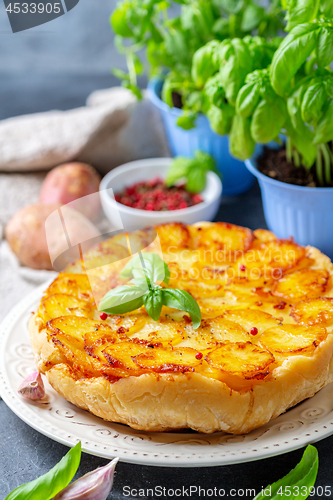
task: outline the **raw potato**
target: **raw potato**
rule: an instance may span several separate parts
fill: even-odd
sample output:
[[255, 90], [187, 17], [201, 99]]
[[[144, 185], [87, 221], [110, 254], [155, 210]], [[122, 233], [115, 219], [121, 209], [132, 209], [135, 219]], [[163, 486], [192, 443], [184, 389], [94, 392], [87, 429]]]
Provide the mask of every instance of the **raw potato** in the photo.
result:
[[[60, 220], [56, 211], [60, 208], [60, 204], [45, 205], [40, 203], [28, 206], [22, 209], [14, 215], [6, 227], [5, 234], [7, 240], [12, 250], [23, 265], [35, 269], [42, 269], [51, 270], [53, 269], [46, 237], [45, 222], [51, 214], [55, 212], [56, 219]], [[85, 241], [100, 236], [100, 233], [90, 221], [80, 213], [67, 207], [62, 207], [67, 211], [64, 215], [67, 231], [71, 238], [74, 234], [76, 241]], [[68, 247], [66, 236], [61, 226], [58, 224], [53, 231], [49, 242], [53, 256], [58, 250], [58, 255], [64, 248]]]
[[95, 169], [87, 164], [76, 162], [71, 163], [60, 165], [49, 172], [44, 181], [40, 192], [39, 201], [45, 204], [52, 204], [57, 203], [64, 205], [72, 202], [76, 202], [71, 206], [82, 213], [92, 221], [97, 220], [101, 209], [99, 194], [92, 196], [88, 199], [80, 201], [80, 198], [99, 192], [99, 186], [101, 178]]

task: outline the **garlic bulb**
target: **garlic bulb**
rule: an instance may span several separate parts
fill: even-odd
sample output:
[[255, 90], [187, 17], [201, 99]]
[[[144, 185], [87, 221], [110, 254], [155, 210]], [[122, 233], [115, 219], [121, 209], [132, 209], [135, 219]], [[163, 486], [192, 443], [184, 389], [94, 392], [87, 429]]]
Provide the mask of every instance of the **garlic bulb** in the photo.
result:
[[41, 375], [37, 370], [28, 375], [24, 381], [21, 384], [18, 391], [22, 397], [35, 401], [42, 399], [45, 395], [45, 390], [43, 382]]
[[53, 500], [106, 500], [112, 488], [114, 477], [115, 466], [120, 458], [116, 458], [105, 466], [91, 471], [68, 486], [56, 495]]

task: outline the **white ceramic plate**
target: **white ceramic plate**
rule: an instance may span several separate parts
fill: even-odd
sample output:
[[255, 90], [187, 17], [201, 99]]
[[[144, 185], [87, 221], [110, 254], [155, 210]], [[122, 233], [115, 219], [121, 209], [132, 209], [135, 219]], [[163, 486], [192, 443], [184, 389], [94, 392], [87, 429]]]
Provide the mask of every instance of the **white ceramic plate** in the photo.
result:
[[33, 428], [52, 439], [72, 447], [80, 440], [84, 451], [88, 453], [107, 458], [119, 456], [122, 461], [140, 464], [162, 466], [193, 467], [213, 466], [244, 462], [265, 458], [296, 449], [329, 436], [333, 433], [333, 384], [329, 385], [312, 398], [307, 400], [271, 422], [247, 435], [234, 436], [221, 433], [206, 435], [193, 432], [175, 433], [149, 433], [134, 430], [124, 425], [106, 422], [70, 404], [61, 397], [46, 383], [47, 398], [44, 402], [32, 403], [23, 399], [16, 392], [21, 381], [35, 367], [29, 340], [27, 325], [31, 312], [35, 310], [43, 292], [48, 285], [44, 284], [31, 293], [10, 312], [0, 327], [0, 394], [12, 411]]

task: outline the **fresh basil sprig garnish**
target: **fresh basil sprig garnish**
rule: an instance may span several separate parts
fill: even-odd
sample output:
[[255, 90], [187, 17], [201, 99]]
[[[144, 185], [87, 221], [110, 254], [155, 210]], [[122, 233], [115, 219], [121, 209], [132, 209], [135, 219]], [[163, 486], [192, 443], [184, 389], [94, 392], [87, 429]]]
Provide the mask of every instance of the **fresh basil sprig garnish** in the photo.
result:
[[119, 275], [123, 278], [147, 279], [153, 283], [159, 282], [163, 282], [168, 285], [170, 278], [170, 272], [166, 263], [160, 258], [158, 254], [151, 252], [137, 255], [130, 260], [123, 269]]
[[132, 278], [128, 285], [119, 286], [111, 290], [104, 296], [99, 305], [99, 310], [109, 314], [123, 314], [138, 309], [143, 305], [149, 315], [154, 321], [158, 321], [163, 305], [176, 309], [188, 312], [192, 320], [193, 328], [196, 329], [200, 326], [201, 320], [201, 312], [197, 303], [189, 293], [183, 290], [162, 288], [157, 282], [163, 282], [168, 285], [170, 277], [170, 272], [166, 263], [156, 253], [148, 252], [134, 257], [129, 261], [120, 274], [121, 278]]
[[9, 494], [4, 500], [49, 500], [54, 497], [70, 483], [76, 472], [79, 466], [81, 457], [81, 441], [76, 446], [69, 451], [61, 460], [60, 462], [47, 473], [35, 480], [18, 487]]
[[301, 460], [296, 467], [289, 472], [286, 476], [269, 486], [268, 486], [253, 499], [255, 500], [270, 500], [293, 499], [308, 498], [312, 491], [316, 480], [319, 462], [317, 449], [313, 445], [308, 445]]
[[176, 157], [171, 164], [167, 173], [166, 184], [167, 187], [173, 186], [178, 181], [183, 178], [186, 179], [186, 190], [192, 193], [199, 193], [206, 187], [207, 174], [210, 170], [218, 174], [217, 175], [221, 176], [216, 167], [215, 162], [212, 156], [202, 151], [198, 150], [195, 154], [194, 158]]

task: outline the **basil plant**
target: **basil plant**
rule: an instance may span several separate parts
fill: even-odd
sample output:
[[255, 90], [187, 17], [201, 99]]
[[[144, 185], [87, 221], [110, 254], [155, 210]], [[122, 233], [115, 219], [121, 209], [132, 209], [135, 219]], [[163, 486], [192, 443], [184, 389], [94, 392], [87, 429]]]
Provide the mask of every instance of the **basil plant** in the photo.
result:
[[[162, 96], [171, 107], [170, 93], [171, 89], [181, 95], [182, 104], [196, 113], [198, 107], [197, 96], [192, 97], [191, 93], [200, 90], [192, 78], [192, 58], [195, 52], [213, 40], [220, 42], [226, 39], [241, 38], [253, 33], [266, 38], [272, 38], [283, 26], [283, 18], [280, 0], [273, 0], [269, 2], [254, 0], [120, 0], [110, 19], [112, 28], [116, 35], [115, 42], [119, 51], [126, 57], [128, 72], [114, 70], [114, 74], [120, 78], [124, 86], [130, 89], [140, 98], [141, 92], [137, 84], [137, 76], [145, 73], [145, 67], [141, 52], [145, 51], [149, 76], [156, 75], [163, 77], [168, 74], [166, 83], [167, 89]], [[206, 75], [202, 74], [199, 79], [205, 79]], [[184, 126], [189, 126], [185, 119]]]
[[[333, 60], [333, 1], [321, 2], [317, 0], [290, 0], [285, 2], [288, 35], [283, 40], [275, 52], [270, 65], [262, 70], [249, 73], [237, 96], [236, 105], [238, 136], [242, 136], [244, 125], [243, 120], [247, 120], [246, 133], [247, 140], [252, 142], [251, 150], [256, 142], [265, 144], [275, 139], [281, 134], [286, 135], [286, 148], [288, 160], [298, 166], [302, 165], [309, 171], [314, 164], [319, 185], [332, 185], [332, 173], [333, 155], [332, 151], [333, 131], [333, 74], [330, 67]], [[234, 140], [230, 134], [231, 152], [237, 157], [243, 159], [249, 156], [249, 151]]]

